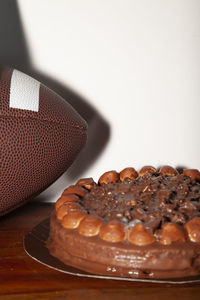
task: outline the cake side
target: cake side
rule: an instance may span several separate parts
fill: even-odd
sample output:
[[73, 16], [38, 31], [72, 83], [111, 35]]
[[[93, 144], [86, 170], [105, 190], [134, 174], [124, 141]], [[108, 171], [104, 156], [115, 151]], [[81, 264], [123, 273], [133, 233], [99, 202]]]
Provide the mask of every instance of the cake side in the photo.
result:
[[139, 278], [171, 278], [195, 276], [199, 274], [200, 268], [200, 245], [196, 245], [189, 242], [188, 243], [178, 242], [174, 243], [169, 246], [164, 246], [157, 242], [155, 242], [148, 246], [139, 246], [131, 245], [125, 242], [111, 243], [104, 241], [97, 236], [89, 238], [79, 234], [77, 229], [71, 230], [63, 228], [60, 221], [56, 218], [55, 211], [51, 217], [51, 230], [47, 246], [51, 254], [66, 264], [83, 270], [90, 273], [122, 277]]

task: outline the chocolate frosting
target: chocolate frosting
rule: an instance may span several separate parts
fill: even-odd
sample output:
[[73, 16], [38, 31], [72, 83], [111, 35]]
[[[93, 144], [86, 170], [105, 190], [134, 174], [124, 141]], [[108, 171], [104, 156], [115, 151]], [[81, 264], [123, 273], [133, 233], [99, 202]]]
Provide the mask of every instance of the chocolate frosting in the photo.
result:
[[200, 245], [189, 241], [186, 243], [180, 242], [176, 242], [168, 246], [161, 245], [160, 243], [156, 242], [144, 247], [132, 245], [128, 243], [124, 242], [114, 244], [103, 241], [97, 236], [90, 238], [79, 235], [77, 229], [73, 230], [64, 229], [58, 221], [54, 212], [51, 217], [51, 221], [50, 225], [51, 229], [49, 239], [47, 243], [50, 253], [58, 258], [64, 263], [74, 267], [82, 269], [90, 273], [125, 277], [140, 278], [179, 278], [198, 275], [200, 272]]

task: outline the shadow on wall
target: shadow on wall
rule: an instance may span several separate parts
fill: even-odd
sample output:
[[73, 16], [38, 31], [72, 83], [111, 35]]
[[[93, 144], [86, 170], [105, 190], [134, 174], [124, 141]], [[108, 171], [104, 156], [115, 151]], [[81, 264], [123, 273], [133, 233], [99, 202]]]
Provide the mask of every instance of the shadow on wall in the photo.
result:
[[94, 107], [93, 107], [85, 100], [67, 87], [62, 85], [55, 80], [37, 72], [32, 65], [27, 48], [27, 45], [25, 40], [16, 0], [0, 0], [0, 38], [1, 42], [0, 51], [0, 64], [11, 66], [28, 74], [39, 80], [60, 95], [70, 103], [88, 123], [88, 139], [87, 144], [75, 162], [66, 174], [66, 180], [73, 180], [81, 176], [82, 173], [87, 170], [102, 152], [108, 142], [110, 134], [110, 129], [109, 125]]
[[17, 5], [15, 0], [0, 0], [0, 37], [1, 41], [0, 46], [0, 64], [9, 65], [24, 71], [30, 66], [30, 60], [23, 32], [22, 27], [19, 16]]

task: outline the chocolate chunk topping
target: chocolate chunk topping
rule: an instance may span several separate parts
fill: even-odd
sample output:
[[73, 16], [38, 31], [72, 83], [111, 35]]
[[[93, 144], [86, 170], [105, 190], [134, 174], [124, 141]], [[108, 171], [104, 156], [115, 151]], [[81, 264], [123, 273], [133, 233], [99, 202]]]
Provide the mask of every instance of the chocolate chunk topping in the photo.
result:
[[141, 221], [147, 230], [153, 232], [161, 227], [162, 224], [170, 222], [182, 225], [183, 224], [195, 217], [200, 217], [200, 182], [190, 177], [178, 173], [173, 176], [164, 175], [159, 172], [148, 172], [141, 176], [136, 177], [138, 178], [119, 180], [114, 183], [101, 184], [94, 186], [94, 188], [82, 198], [80, 203], [89, 214], [96, 215], [102, 218], [106, 221], [117, 219], [125, 224], [129, 224], [135, 220]]

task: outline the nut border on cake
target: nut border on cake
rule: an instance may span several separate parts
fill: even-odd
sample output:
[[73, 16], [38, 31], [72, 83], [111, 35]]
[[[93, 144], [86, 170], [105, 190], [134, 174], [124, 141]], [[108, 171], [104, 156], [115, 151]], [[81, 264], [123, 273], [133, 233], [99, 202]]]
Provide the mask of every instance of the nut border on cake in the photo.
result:
[[[65, 189], [61, 196], [57, 201], [55, 205], [56, 213], [57, 218], [63, 228], [70, 230], [76, 230], [81, 235], [89, 238], [95, 236], [97, 236], [105, 242], [116, 243], [121, 243], [125, 242], [137, 246], [145, 246], [157, 242], [165, 246], [175, 242], [184, 242], [188, 240], [195, 243], [200, 243], [200, 218], [196, 217], [188, 221], [182, 228], [175, 222], [169, 222], [162, 225], [159, 234], [154, 234], [150, 232], [143, 226], [142, 222], [136, 223], [132, 226], [126, 226], [118, 220], [110, 220], [106, 222], [97, 215], [93, 216], [88, 214], [81, 205], [81, 201], [94, 187], [109, 184], [114, 184], [119, 182], [135, 180], [139, 177], [144, 176], [147, 174], [155, 174], [157, 173], [164, 176], [176, 176], [180, 173], [171, 166], [163, 166], [157, 171], [153, 166], [145, 166], [138, 172], [132, 167], [126, 168], [119, 172], [114, 170], [103, 173], [100, 177], [97, 184], [92, 178], [83, 178], [77, 181], [76, 185], [72, 185]], [[196, 169], [184, 169], [182, 174], [194, 181], [200, 181], [200, 172]]]

